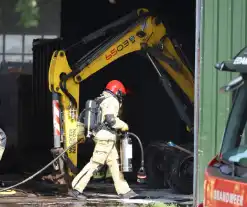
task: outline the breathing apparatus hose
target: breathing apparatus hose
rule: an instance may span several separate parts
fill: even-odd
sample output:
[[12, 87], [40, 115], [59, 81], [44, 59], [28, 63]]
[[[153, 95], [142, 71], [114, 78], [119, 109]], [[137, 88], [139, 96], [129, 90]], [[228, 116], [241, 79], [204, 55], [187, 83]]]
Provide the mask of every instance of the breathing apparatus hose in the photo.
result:
[[136, 137], [135, 138], [138, 142], [140, 147], [141, 153], [141, 167], [145, 166], [144, 165], [144, 152], [142, 143], [139, 137], [133, 133], [131, 132], [127, 132], [127, 135], [131, 135], [132, 137]]
[[66, 153], [66, 151], [67, 151], [72, 148], [72, 147], [76, 145], [84, 139], [80, 139], [74, 143], [73, 144], [69, 146], [60, 153], [62, 154], [59, 154], [56, 158], [51, 161], [46, 165], [38, 171], [29, 177], [18, 183], [14, 185], [10, 186], [6, 188], [0, 189], [0, 192], [6, 191], [12, 189], [25, 183], [29, 181], [42, 172], [50, 166]]
[[135, 138], [138, 142], [140, 147], [141, 153], [141, 165], [137, 173], [137, 181], [140, 183], [144, 183], [144, 179], [145, 180], [147, 176], [146, 175], [144, 164], [144, 152], [142, 143], [139, 137], [135, 134], [131, 132], [127, 132], [127, 135], [129, 135]]

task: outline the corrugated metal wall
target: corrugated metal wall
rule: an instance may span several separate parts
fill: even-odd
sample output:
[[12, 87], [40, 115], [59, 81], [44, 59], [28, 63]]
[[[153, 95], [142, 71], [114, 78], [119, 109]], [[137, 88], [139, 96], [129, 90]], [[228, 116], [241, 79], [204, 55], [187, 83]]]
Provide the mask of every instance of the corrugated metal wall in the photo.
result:
[[51, 39], [53, 40], [45, 39], [36, 39], [33, 43], [33, 66], [32, 89], [32, 94], [33, 92], [32, 101], [32, 106], [33, 104], [32, 113], [33, 118], [35, 121], [33, 127], [34, 132], [33, 137], [36, 137], [32, 144], [35, 146], [45, 146], [53, 143], [52, 138], [53, 130], [52, 125], [53, 127], [52, 120], [52, 103], [51, 94], [49, 90], [48, 79], [48, 74], [50, 62], [53, 52], [57, 50], [61, 49], [61, 39]]
[[219, 87], [226, 83], [231, 78], [231, 74], [222, 72], [218, 72], [213, 68], [216, 62], [225, 60], [233, 57], [240, 49], [246, 45], [247, 35], [247, 13], [247, 0], [202, 0], [201, 20], [200, 55], [201, 56], [200, 63], [200, 93], [200, 116], [199, 139], [199, 180], [198, 184], [199, 194], [199, 200], [203, 200], [203, 180], [205, 167], [210, 159], [216, 154], [217, 150], [219, 150], [223, 133], [229, 110], [230, 104], [229, 94], [219, 94]]

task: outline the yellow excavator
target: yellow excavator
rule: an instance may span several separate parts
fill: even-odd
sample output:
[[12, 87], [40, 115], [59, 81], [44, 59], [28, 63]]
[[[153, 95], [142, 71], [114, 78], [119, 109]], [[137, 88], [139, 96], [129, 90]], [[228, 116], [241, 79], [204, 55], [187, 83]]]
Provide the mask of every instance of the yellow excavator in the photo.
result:
[[[157, 73], [165, 90], [171, 99], [182, 121], [184, 121], [187, 131], [193, 134], [193, 115], [189, 114], [183, 100], [185, 98], [191, 107], [193, 107], [194, 97], [194, 76], [192, 71], [188, 66], [185, 58], [180, 47], [171, 40], [165, 26], [159, 18], [147, 9], [138, 9], [114, 22], [83, 38], [79, 44], [86, 44], [100, 37], [105, 36], [113, 32], [115, 36], [108, 38], [85, 55], [71, 67], [69, 64], [66, 55], [66, 50], [62, 50], [54, 51], [51, 59], [49, 71], [49, 89], [52, 94], [53, 107], [54, 141], [54, 147], [52, 150], [53, 155], [57, 156], [61, 151], [77, 141], [77, 123], [79, 112], [79, 97], [80, 83], [84, 81], [91, 76], [109, 64], [123, 56], [140, 50], [149, 59]], [[77, 144], [67, 152], [66, 159], [61, 160], [53, 167], [62, 174], [68, 174], [71, 178], [76, 172], [75, 168], [77, 165]], [[177, 95], [173, 88], [172, 84], [179, 88], [183, 95], [183, 99]]]

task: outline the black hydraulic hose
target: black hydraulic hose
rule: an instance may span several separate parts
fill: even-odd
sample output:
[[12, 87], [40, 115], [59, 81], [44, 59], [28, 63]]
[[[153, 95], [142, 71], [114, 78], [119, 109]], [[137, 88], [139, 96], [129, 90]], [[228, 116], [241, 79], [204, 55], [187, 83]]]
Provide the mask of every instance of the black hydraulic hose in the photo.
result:
[[64, 149], [62, 153], [57, 156], [56, 158], [51, 161], [46, 165], [38, 171], [29, 177], [18, 183], [14, 185], [10, 186], [6, 188], [0, 189], [0, 192], [6, 191], [12, 189], [25, 183], [29, 181], [42, 172], [55, 162], [62, 156], [66, 153], [65, 152], [72, 148], [74, 146], [78, 144], [82, 139], [80, 139], [74, 143], [65, 149]]
[[84, 114], [86, 111], [86, 109], [82, 109], [84, 110], [79, 114], [78, 119], [79, 122], [81, 122], [83, 118]]
[[127, 132], [127, 135], [131, 135], [131, 136], [135, 137], [139, 144], [141, 151], [141, 167], [144, 167], [144, 152], [142, 143], [139, 137], [135, 134], [131, 132]]
[[[109, 24], [88, 35], [82, 38], [84, 39], [80, 40], [85, 44], [94, 40], [102, 36], [105, 36], [110, 30], [115, 31], [113, 30], [117, 30], [118, 27], [125, 24], [130, 23], [137, 20], [140, 16], [139, 17], [136, 11], [132, 11], [132, 12]], [[146, 13], [141, 16], [150, 15], [149, 13], [148, 13]]]

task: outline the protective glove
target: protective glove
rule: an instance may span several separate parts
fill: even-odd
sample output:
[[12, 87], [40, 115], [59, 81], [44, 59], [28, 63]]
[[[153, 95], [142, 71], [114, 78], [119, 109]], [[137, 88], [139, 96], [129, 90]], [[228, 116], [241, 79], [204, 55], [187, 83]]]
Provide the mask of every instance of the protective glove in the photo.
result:
[[123, 127], [122, 126], [121, 131], [123, 131], [124, 132], [129, 130], [129, 128], [127, 124], [125, 123]]
[[81, 139], [83, 140], [79, 143], [81, 143], [85, 142], [86, 137], [85, 136], [85, 128], [84, 124], [78, 121], [77, 124], [77, 138], [78, 140]]

